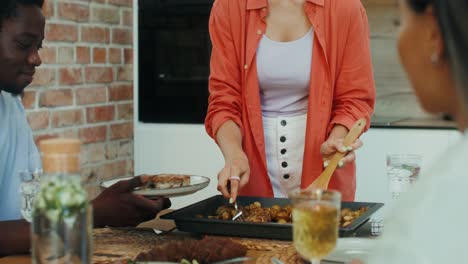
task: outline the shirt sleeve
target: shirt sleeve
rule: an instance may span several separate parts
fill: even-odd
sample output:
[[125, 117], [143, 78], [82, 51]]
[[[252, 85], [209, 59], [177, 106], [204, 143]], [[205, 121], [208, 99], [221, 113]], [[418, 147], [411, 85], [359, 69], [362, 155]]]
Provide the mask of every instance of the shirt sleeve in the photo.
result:
[[41, 158], [39, 151], [35, 143], [32, 130], [27, 120], [25, 110], [20, 98], [17, 96], [17, 104], [22, 114], [20, 115], [21, 121], [23, 132], [24, 130], [28, 141], [25, 145], [27, 149], [28, 160], [26, 165], [28, 170], [32, 172], [38, 169], [42, 169], [42, 165]]
[[349, 13], [348, 30], [346, 37], [340, 39], [345, 42], [341, 63], [338, 70], [337, 80], [335, 86], [331, 121], [328, 129], [329, 133], [333, 127], [337, 124], [343, 125], [350, 129], [359, 118], [366, 118], [367, 122], [367, 130], [370, 125], [370, 119], [374, 109], [375, 99], [375, 88], [370, 50], [370, 35], [367, 17], [364, 9], [360, 1], [350, 1]]
[[232, 35], [231, 26], [229, 19], [229, 1], [223, 0], [216, 0], [212, 9], [209, 22], [209, 28], [212, 45], [212, 49], [210, 65], [209, 88], [209, 103], [205, 125], [206, 130], [209, 135], [216, 140], [216, 135], [221, 125], [230, 120], [234, 121], [242, 130], [241, 113], [242, 108], [241, 91], [241, 74], [239, 65], [239, 61], [236, 55], [235, 46]]
[[37, 147], [35, 143], [32, 135], [32, 131], [30, 131], [29, 148], [29, 171], [34, 171], [37, 169], [42, 169], [42, 166], [41, 157]]

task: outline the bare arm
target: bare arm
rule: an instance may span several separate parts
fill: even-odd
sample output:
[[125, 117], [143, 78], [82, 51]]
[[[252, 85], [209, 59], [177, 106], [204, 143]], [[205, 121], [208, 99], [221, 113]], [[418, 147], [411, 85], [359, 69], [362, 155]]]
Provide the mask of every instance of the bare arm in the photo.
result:
[[345, 126], [341, 125], [335, 125], [330, 133], [329, 138], [330, 139], [344, 139], [344, 138], [347, 134], [350, 131]]
[[242, 138], [240, 129], [235, 122], [231, 121], [226, 121], [220, 128], [216, 136], [218, 144], [226, 161], [227, 160], [240, 156], [243, 157], [244, 153], [242, 147]]
[[102, 192], [92, 201], [94, 222], [94, 227], [113, 226], [135, 226], [142, 222], [154, 219], [157, 214], [162, 210], [170, 207], [171, 204], [168, 198], [159, 198], [154, 200], [150, 200], [142, 196], [131, 193], [135, 188], [140, 186], [146, 182], [147, 178], [143, 176], [138, 176], [128, 180], [121, 181], [113, 185]]
[[[157, 213], [170, 206], [170, 201], [166, 198], [161, 198], [154, 200], [149, 200], [141, 196], [133, 194], [131, 191], [142, 184], [140, 177], [135, 177], [129, 180], [123, 181], [113, 185], [101, 193], [97, 198], [92, 201], [94, 222], [94, 227], [111, 226], [135, 226], [142, 222], [154, 219]], [[30, 224], [23, 220], [15, 220], [13, 221], [0, 221], [0, 257], [9, 255], [29, 253], [31, 245], [30, 228]]]
[[[229, 120], [222, 125], [218, 131], [216, 138], [225, 160], [225, 165], [218, 175], [218, 190], [226, 197], [228, 197], [235, 201], [237, 197], [238, 189], [244, 186], [248, 182], [250, 174], [250, 170], [247, 157], [242, 148], [242, 135], [240, 129], [235, 122]], [[236, 180], [230, 180], [232, 176], [236, 176], [240, 177], [240, 181]], [[229, 179], [230, 189], [228, 191], [228, 183]]]
[[30, 242], [30, 227], [29, 223], [23, 220], [15, 220], [13, 221], [6, 221], [0, 222], [0, 257], [8, 255], [29, 253], [31, 243]]

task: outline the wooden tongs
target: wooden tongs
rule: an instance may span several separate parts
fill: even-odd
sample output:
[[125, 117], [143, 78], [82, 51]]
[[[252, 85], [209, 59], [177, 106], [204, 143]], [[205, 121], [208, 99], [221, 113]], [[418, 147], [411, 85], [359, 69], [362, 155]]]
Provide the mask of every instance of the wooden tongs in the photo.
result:
[[[313, 183], [306, 188], [306, 190], [319, 189], [328, 189], [329, 182], [340, 161], [346, 154], [338, 151], [332, 156], [332, 158], [328, 165], [318, 178], [315, 179]], [[343, 146], [347, 147], [354, 143], [359, 136], [360, 136], [364, 129], [366, 125], [367, 121], [363, 118], [358, 120], [357, 120], [353, 127], [348, 133], [344, 139]]]

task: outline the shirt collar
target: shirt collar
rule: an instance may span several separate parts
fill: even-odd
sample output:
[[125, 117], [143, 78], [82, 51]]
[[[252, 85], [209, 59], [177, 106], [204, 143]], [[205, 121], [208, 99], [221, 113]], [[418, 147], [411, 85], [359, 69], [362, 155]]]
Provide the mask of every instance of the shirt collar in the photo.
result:
[[[247, 10], [264, 8], [268, 6], [268, 0], [247, 0]], [[306, 0], [306, 2], [309, 2], [320, 6], [324, 6], [324, 1], [326, 0]]]

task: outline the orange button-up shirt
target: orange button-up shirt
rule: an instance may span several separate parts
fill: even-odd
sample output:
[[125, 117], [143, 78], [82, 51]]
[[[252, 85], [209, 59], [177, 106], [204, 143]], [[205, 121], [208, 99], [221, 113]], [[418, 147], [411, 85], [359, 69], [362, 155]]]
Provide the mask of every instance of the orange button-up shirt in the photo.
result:
[[[365, 117], [369, 123], [375, 100], [375, 91], [370, 52], [368, 23], [365, 11], [359, 0], [306, 0], [305, 12], [314, 29], [314, 39], [308, 107], [308, 113], [301, 185], [303, 189], [313, 182], [323, 171], [323, 163], [319, 148], [327, 138], [334, 125], [341, 124], [350, 129], [357, 119]], [[249, 183], [239, 191], [241, 195], [272, 197], [273, 192], [267, 170], [261, 105], [255, 55], [261, 38], [266, 29], [265, 17], [268, 11], [268, 0], [216, 0], [213, 5], [209, 23], [210, 35], [212, 43], [211, 71], [209, 81], [209, 105], [205, 124], [208, 134], [215, 139], [219, 126], [232, 119], [241, 129], [243, 140], [243, 148], [249, 160], [251, 172]], [[356, 185], [355, 174], [355, 163], [337, 170], [330, 181], [329, 188], [341, 191], [343, 200], [354, 201]]]

